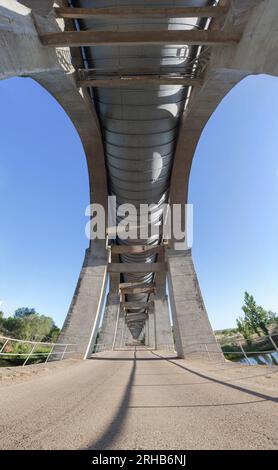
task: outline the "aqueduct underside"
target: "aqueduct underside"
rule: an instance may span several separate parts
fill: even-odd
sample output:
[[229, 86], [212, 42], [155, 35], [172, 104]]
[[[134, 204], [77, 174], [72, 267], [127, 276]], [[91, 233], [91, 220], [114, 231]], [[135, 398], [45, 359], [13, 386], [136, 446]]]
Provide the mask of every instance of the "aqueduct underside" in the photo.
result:
[[[3, 46], [0, 61], [0, 79], [28, 75], [45, 87], [61, 104], [72, 120], [80, 136], [88, 162], [91, 202], [107, 207], [107, 195], [116, 196], [117, 205], [129, 203], [138, 208], [142, 204], [152, 204], [151, 220], [162, 221], [164, 204], [186, 204], [191, 163], [203, 128], [218, 104], [234, 85], [249, 74], [264, 73], [278, 75], [277, 39], [278, 5], [276, 0], [240, 0], [216, 2], [212, 0], [145, 0], [86, 0], [76, 1], [0, 0], [0, 39]], [[97, 344], [106, 349], [113, 349], [140, 340], [153, 349], [174, 348], [169, 312], [172, 317], [176, 351], [180, 357], [213, 354], [220, 357], [203, 301], [195, 272], [190, 249], [177, 250], [174, 237], [166, 239], [160, 233], [141, 239], [131, 239], [93, 240], [87, 250], [77, 286], [61, 335], [61, 343], [77, 343], [76, 357], [89, 357]], [[118, 225], [122, 218], [121, 213], [116, 220]]]

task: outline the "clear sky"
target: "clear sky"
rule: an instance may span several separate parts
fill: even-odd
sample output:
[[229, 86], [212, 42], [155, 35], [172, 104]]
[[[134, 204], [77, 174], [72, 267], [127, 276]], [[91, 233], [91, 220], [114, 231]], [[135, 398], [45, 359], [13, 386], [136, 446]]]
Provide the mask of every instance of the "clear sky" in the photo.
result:
[[[191, 174], [189, 202], [194, 203], [194, 237], [193, 254], [204, 298], [213, 327], [217, 329], [234, 326], [236, 317], [240, 315], [244, 291], [248, 290], [264, 308], [278, 311], [278, 123], [278, 79], [264, 76], [246, 78], [225, 98], [206, 126], [197, 149]], [[64, 112], [51, 96], [32, 80], [16, 78], [0, 82], [0, 132], [1, 136], [0, 159], [0, 307], [7, 315], [22, 306], [34, 307], [40, 313], [53, 316], [58, 325], [62, 324], [73, 294], [87, 244], [84, 228], [86, 222], [85, 211], [89, 196], [86, 161], [78, 135]]]

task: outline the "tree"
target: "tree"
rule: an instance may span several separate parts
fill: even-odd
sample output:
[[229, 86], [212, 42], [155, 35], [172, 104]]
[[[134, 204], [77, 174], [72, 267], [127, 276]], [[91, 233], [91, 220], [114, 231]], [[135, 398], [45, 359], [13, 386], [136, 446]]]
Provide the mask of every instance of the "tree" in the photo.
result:
[[14, 317], [17, 318], [21, 318], [26, 316], [31, 315], [37, 314], [36, 310], [34, 308], [22, 307], [20, 308], [18, 308], [14, 313]]
[[56, 327], [52, 318], [43, 315], [35, 314], [28, 314], [24, 316], [20, 316], [8, 317], [4, 322], [4, 328], [14, 337], [18, 339], [28, 340], [43, 341], [48, 338], [52, 331]]
[[60, 332], [60, 328], [58, 328], [54, 323], [53, 326], [49, 333], [44, 339], [44, 341], [55, 343], [57, 342]]
[[236, 321], [238, 329], [238, 330], [243, 336], [248, 343], [252, 342], [251, 341], [251, 337], [252, 331], [249, 324], [241, 317], [239, 317]]
[[0, 331], [3, 327], [4, 321], [5, 321], [4, 316], [4, 312], [2, 311], [0, 311]]
[[271, 325], [271, 323], [275, 324], [278, 324], [278, 317], [277, 313], [273, 312], [270, 309], [267, 313], [268, 316], [268, 320]]
[[239, 332], [241, 328], [242, 335], [244, 330], [247, 335], [251, 332], [256, 332], [260, 337], [261, 333], [261, 329], [267, 336], [269, 333], [267, 326], [269, 323], [269, 316], [267, 311], [260, 306], [256, 304], [254, 297], [247, 292], [245, 292], [244, 297], [244, 304], [242, 308], [244, 314], [244, 318], [239, 317], [237, 321]]

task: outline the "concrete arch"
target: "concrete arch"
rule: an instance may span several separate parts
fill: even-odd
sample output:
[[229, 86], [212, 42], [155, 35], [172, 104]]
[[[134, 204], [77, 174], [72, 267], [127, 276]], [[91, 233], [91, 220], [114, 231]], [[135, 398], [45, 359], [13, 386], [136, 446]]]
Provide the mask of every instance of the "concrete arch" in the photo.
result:
[[[44, 2], [30, 1], [22, 2], [31, 7], [36, 6], [35, 11], [14, 0], [1, 0], [0, 5], [0, 41], [4, 46], [1, 51], [0, 64], [0, 79], [19, 76], [32, 78], [45, 88], [58, 102], [70, 118], [79, 135], [86, 156], [89, 174], [90, 194], [90, 200], [106, 207], [107, 201], [107, 184], [103, 145], [99, 122], [92, 102], [89, 98], [88, 92], [77, 88], [75, 77], [75, 70], [71, 62], [72, 58], [68, 48], [45, 48], [41, 45], [36, 27], [39, 23], [40, 30], [49, 30], [60, 31], [64, 26], [63, 22], [56, 22], [55, 16], [48, 13], [53, 1]], [[86, 357], [98, 325], [106, 282], [107, 254], [104, 240], [90, 242], [90, 247], [86, 251], [84, 261], [71, 304], [58, 342], [76, 343], [76, 357]], [[55, 351], [60, 352], [58, 346]]]
[[[95, 110], [86, 90], [77, 88], [75, 77], [75, 70], [72, 65], [69, 49], [61, 49], [45, 48], [41, 45], [32, 15], [35, 15], [36, 22], [43, 28], [44, 22], [47, 29], [51, 28], [60, 29], [54, 17], [41, 17], [25, 6], [14, 0], [4, 0], [0, 6], [0, 17], [10, 26], [0, 27], [0, 41], [7, 46], [2, 48], [0, 63], [0, 79], [4, 79], [19, 76], [32, 78], [45, 88], [56, 100], [64, 110], [72, 122], [78, 133], [86, 156], [90, 183], [90, 202], [96, 202], [106, 207], [107, 199], [107, 184], [103, 145], [99, 121]], [[43, 2], [35, 2], [31, 1], [21, 2], [31, 6], [36, 5], [35, 12], [47, 15], [52, 7], [53, 1]]]
[[203, 84], [200, 88], [193, 91], [189, 104], [184, 113], [182, 123], [179, 134], [171, 176], [170, 193], [169, 199], [171, 204], [183, 204], [187, 202], [189, 180], [191, 167], [195, 152], [197, 146], [204, 128], [209, 119], [223, 99], [236, 84], [249, 75], [264, 74], [278, 76], [277, 53], [278, 31], [277, 33], [278, 12], [276, 0], [233, 0], [223, 28], [228, 27], [241, 30], [243, 35], [237, 47], [219, 48], [213, 51]]

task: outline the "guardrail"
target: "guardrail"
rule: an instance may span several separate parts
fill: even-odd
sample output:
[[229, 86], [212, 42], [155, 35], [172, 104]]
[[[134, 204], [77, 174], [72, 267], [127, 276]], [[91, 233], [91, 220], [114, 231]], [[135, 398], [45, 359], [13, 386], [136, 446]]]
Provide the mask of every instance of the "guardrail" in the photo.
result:
[[[190, 355], [197, 355], [201, 353], [205, 353], [210, 361], [213, 360], [213, 356], [218, 356], [219, 358], [219, 353], [222, 353], [224, 362], [225, 360], [225, 356], [232, 355], [238, 355], [244, 357], [248, 365], [254, 365], [250, 359], [250, 356], [259, 355], [278, 353], [277, 339], [275, 343], [273, 338], [278, 337], [278, 333], [270, 334], [255, 338], [261, 341], [265, 341], [267, 339], [273, 348], [265, 350], [264, 349], [258, 350], [248, 350], [243, 346], [244, 342], [242, 339], [239, 339], [234, 336], [230, 338], [227, 338], [227, 342], [233, 338], [237, 338], [231, 342], [227, 344], [219, 342], [219, 340], [216, 340], [217, 346], [217, 351], [212, 347], [215, 346], [215, 342], [205, 343], [200, 343], [192, 344], [191, 346], [193, 349]], [[231, 348], [238, 347], [240, 351], [232, 350], [222, 350], [226, 346], [230, 346]], [[193, 348], [196, 346], [196, 349]]]
[[174, 344], [168, 343], [164, 343], [166, 344], [159, 344], [158, 348], [156, 348], [162, 351], [175, 351], [175, 349]]
[[93, 352], [93, 353], [102, 352], [110, 350], [112, 350], [112, 344], [104, 343], [97, 343], [94, 345]]
[[[35, 341], [22, 340], [8, 337], [4, 336], [0, 336], [0, 350], [0, 357], [15, 357], [19, 356], [25, 359], [22, 365], [25, 366], [28, 362], [31, 357], [36, 357], [45, 356], [45, 360], [44, 363], [48, 362], [51, 356], [54, 355], [60, 358], [56, 360], [63, 360], [66, 354], [70, 354], [76, 352], [75, 350], [68, 350], [69, 347], [77, 346], [75, 344], [65, 343], [55, 343]], [[6, 352], [9, 346], [13, 344], [13, 343], [30, 346], [29, 351], [23, 352]], [[37, 348], [42, 346], [49, 347], [49, 350], [44, 352], [36, 352]], [[61, 347], [61, 351], [57, 350]]]

